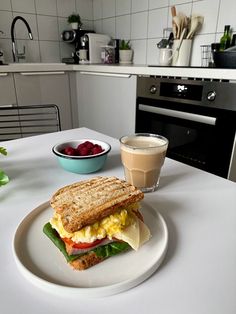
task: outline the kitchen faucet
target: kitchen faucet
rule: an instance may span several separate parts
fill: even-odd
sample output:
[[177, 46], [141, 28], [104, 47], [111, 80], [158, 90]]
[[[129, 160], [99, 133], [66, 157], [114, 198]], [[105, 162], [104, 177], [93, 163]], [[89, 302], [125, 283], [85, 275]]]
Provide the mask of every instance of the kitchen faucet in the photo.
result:
[[33, 40], [33, 38], [32, 34], [31, 29], [28, 23], [24, 18], [20, 16], [16, 16], [13, 20], [11, 26], [11, 33], [12, 47], [13, 61], [15, 62], [19, 61], [20, 58], [25, 58], [25, 46], [23, 53], [19, 53], [16, 48], [15, 41], [14, 32], [15, 24], [17, 20], [22, 20], [26, 26], [28, 31], [28, 33], [30, 40]]

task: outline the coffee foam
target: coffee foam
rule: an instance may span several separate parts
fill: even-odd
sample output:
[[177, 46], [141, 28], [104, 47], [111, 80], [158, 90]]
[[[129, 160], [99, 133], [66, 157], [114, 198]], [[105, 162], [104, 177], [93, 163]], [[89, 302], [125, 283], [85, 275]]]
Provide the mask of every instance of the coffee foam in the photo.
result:
[[166, 149], [167, 142], [164, 140], [160, 138], [152, 137], [140, 136], [136, 136], [138, 137], [132, 137], [128, 138], [123, 141], [122, 149], [128, 152], [131, 152], [137, 154], [152, 154], [158, 152], [164, 152]]

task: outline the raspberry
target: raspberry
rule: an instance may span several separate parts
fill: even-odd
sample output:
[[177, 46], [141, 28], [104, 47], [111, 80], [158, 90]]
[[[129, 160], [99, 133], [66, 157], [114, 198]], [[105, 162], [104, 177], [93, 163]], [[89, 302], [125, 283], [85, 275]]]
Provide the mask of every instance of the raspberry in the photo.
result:
[[84, 143], [84, 147], [85, 145], [88, 149], [92, 149], [94, 146], [94, 144], [89, 141], [85, 141]]
[[86, 147], [82, 147], [79, 151], [79, 155], [81, 156], [85, 156], [90, 155], [90, 152], [88, 148]]
[[84, 147], [87, 146], [83, 143], [82, 143], [78, 145], [76, 149], [79, 150]]
[[65, 148], [62, 152], [63, 154], [70, 155], [71, 156], [76, 155], [76, 151], [73, 147], [69, 146]]
[[92, 150], [93, 155], [101, 153], [103, 150], [100, 145], [95, 145], [93, 149]]
[[66, 147], [62, 152], [64, 154], [72, 156], [83, 156], [94, 155], [99, 154], [104, 151], [101, 146], [97, 144], [93, 144], [93, 143], [89, 141], [85, 141], [77, 146], [77, 148], [74, 148], [70, 146]]

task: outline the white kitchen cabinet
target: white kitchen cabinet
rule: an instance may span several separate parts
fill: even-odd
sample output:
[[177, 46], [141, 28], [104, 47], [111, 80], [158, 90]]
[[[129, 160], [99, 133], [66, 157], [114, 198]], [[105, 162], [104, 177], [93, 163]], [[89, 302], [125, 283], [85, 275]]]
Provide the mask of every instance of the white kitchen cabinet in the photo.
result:
[[135, 115], [136, 93], [136, 75], [108, 74], [88, 72], [77, 73], [77, 94], [79, 127], [87, 127], [109, 135], [113, 137], [118, 138], [127, 133], [133, 133], [135, 130]]
[[72, 127], [72, 117], [70, 95], [69, 74], [63, 71], [59, 72], [26, 72], [14, 73], [15, 86], [17, 98], [17, 104], [20, 105], [49, 104], [56, 104], [59, 108], [60, 113], [61, 123], [62, 130], [71, 129]]
[[14, 85], [13, 74], [11, 73], [7, 73], [3, 72], [1, 73], [0, 74], [0, 106], [5, 105], [9, 106], [10, 105], [15, 105], [16, 103], [16, 97]]

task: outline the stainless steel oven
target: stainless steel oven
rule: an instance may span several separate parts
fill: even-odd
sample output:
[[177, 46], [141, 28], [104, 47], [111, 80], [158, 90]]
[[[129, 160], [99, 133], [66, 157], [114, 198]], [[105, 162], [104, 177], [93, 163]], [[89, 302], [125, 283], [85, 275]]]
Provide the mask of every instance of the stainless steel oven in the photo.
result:
[[137, 82], [136, 132], [143, 132], [158, 133], [163, 135], [169, 139], [169, 145], [167, 156], [171, 158], [195, 167], [231, 180], [236, 181], [236, 141], [235, 137], [236, 127], [236, 84], [228, 81], [195, 79], [170, 77], [149, 77], [139, 76]]

